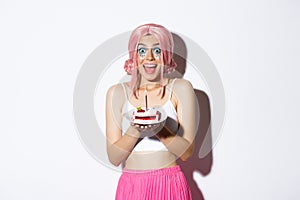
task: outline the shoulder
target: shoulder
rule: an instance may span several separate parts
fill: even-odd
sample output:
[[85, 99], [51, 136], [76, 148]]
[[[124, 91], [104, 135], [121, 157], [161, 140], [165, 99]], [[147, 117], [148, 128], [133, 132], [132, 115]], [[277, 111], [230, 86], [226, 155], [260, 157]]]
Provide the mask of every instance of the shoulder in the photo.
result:
[[125, 97], [124, 95], [124, 91], [123, 87], [121, 83], [117, 83], [119, 84], [112, 85], [108, 90], [106, 94], [106, 95], [109, 99], [109, 97], [113, 98], [111, 97], [116, 98], [120, 98]]
[[176, 79], [174, 83], [173, 89], [174, 95], [176, 98], [176, 103], [179, 114], [183, 109], [184, 107], [184, 112], [185, 114], [190, 112], [191, 113], [195, 110], [195, 106], [196, 104], [194, 103], [196, 98], [195, 93], [195, 91], [190, 81], [183, 79]]
[[192, 84], [190, 83], [191, 82], [185, 79], [177, 78], [179, 79], [176, 79], [174, 80], [174, 84], [173, 89], [177, 92], [183, 92], [194, 91]]

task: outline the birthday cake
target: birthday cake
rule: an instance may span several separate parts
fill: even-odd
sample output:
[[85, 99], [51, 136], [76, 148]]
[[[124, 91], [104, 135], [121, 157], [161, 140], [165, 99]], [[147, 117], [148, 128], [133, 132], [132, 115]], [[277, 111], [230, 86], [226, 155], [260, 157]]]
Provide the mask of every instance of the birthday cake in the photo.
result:
[[147, 108], [147, 109], [143, 107], [139, 107], [135, 109], [132, 114], [133, 123], [138, 124], [153, 124], [158, 123], [161, 117], [161, 112], [156, 108]]

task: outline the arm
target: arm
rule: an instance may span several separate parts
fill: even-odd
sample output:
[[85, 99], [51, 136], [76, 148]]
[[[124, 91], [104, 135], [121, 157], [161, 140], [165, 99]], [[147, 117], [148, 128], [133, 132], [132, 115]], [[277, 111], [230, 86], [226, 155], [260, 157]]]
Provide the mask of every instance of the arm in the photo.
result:
[[194, 139], [196, 131], [196, 125], [199, 121], [198, 114], [196, 108], [198, 108], [196, 98], [193, 87], [189, 81], [182, 79], [177, 79], [174, 85], [173, 94], [177, 101], [177, 110], [178, 120], [180, 127], [177, 134], [171, 132], [167, 127], [163, 127], [162, 132], [161, 130], [156, 136], [161, 140], [171, 153], [175, 154], [178, 158], [179, 156], [184, 162], [192, 155], [194, 146]]
[[117, 166], [119, 165], [128, 158], [140, 136], [140, 134], [138, 130], [131, 125], [122, 137], [122, 109], [123, 103], [125, 99], [124, 93], [121, 85], [114, 85], [108, 90], [106, 98], [106, 137], [108, 158], [113, 165]]

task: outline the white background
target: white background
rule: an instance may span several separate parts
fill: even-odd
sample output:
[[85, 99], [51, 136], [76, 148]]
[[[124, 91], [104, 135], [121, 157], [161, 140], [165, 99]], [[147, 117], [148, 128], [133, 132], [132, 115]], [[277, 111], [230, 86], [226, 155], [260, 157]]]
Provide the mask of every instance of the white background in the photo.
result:
[[1, 110], [0, 171], [0, 199], [7, 200], [88, 199], [92, 200], [113, 199], [119, 173], [101, 165], [83, 147], [77, 134], [73, 120], [72, 105], [74, 84], [81, 66], [89, 54], [103, 42], [115, 35], [132, 29], [141, 24], [151, 22], [160, 23], [172, 31], [184, 34], [199, 44], [211, 58], [218, 70], [224, 85], [226, 97], [226, 120], [221, 137], [213, 150], [213, 164], [211, 172], [205, 178], [196, 172], [194, 176], [205, 198], [209, 200], [228, 199], [232, 200], [251, 199], [299, 199], [300, 169], [299, 122], [300, 101], [299, 86], [300, 48], [299, 1], [293, 0], [260, 1], [256, 0], [241, 1], [237, 0], [223, 1], [139, 1], [66, 1], [39, 1], [1, 0], [0, 5], [0, 67]]

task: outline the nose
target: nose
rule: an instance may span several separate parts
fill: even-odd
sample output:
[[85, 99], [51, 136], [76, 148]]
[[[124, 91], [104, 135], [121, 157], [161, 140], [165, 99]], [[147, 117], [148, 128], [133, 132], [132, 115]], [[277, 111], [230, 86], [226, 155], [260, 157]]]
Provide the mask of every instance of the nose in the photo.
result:
[[151, 61], [155, 59], [153, 54], [152, 49], [149, 49], [146, 56], [146, 59]]

